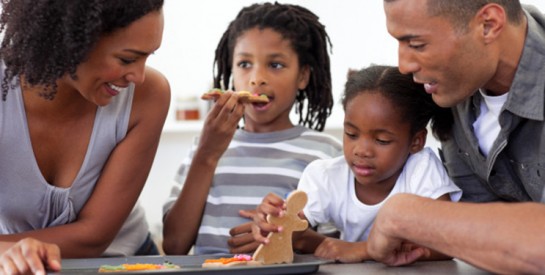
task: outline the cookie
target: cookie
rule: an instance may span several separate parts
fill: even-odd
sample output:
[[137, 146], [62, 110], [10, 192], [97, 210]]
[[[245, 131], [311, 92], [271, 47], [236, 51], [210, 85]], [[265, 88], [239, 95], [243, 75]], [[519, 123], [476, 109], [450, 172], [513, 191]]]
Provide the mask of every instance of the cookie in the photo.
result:
[[138, 271], [161, 270], [169, 270], [180, 269], [180, 266], [171, 263], [167, 261], [163, 264], [156, 264], [140, 263], [132, 264], [110, 265], [100, 265], [98, 272], [100, 273], [123, 272], [134, 271]]
[[308, 228], [308, 222], [302, 219], [298, 216], [298, 212], [302, 211], [308, 200], [306, 193], [300, 190], [297, 190], [290, 193], [286, 200], [286, 208], [285, 215], [281, 217], [268, 216], [267, 218], [268, 222], [283, 227], [283, 232], [270, 232], [268, 236], [269, 242], [268, 244], [261, 244], [257, 249], [253, 255], [253, 259], [264, 264], [293, 263], [294, 257], [292, 242], [292, 236], [294, 231], [302, 231]]
[[232, 257], [228, 258], [224, 257], [216, 259], [206, 259], [202, 265], [203, 268], [219, 268], [237, 266], [254, 266], [261, 265], [261, 263], [259, 262], [253, 261], [252, 256], [243, 254], [237, 254]]
[[[246, 91], [238, 91], [240, 92], [236, 92], [239, 98], [239, 101], [243, 103], [268, 103], [269, 101], [268, 97], [267, 96], [262, 94], [263, 95], [251, 94], [250, 92]], [[205, 93], [201, 96], [201, 99], [206, 100], [217, 100], [225, 91], [215, 88]]]

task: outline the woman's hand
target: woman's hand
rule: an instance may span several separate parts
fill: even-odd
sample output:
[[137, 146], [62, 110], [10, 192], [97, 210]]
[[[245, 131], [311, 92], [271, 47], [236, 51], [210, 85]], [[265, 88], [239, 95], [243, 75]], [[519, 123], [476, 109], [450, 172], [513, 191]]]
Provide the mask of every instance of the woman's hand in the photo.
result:
[[0, 274], [45, 274], [45, 270], [56, 271], [60, 271], [61, 267], [60, 261], [61, 259], [59, 246], [58, 245], [42, 242], [32, 238], [25, 238], [15, 243], [8, 249], [0, 255]]

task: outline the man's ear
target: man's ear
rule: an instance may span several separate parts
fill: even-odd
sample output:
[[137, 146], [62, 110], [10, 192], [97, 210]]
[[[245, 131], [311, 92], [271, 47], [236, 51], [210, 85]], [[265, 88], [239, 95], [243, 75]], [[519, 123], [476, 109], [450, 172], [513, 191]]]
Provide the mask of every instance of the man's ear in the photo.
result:
[[306, 66], [301, 67], [299, 74], [298, 81], [298, 89], [300, 90], [304, 90], [308, 85], [310, 78], [311, 70], [310, 66], [306, 65]]
[[418, 152], [422, 150], [424, 147], [426, 143], [427, 133], [427, 129], [423, 129], [419, 131], [412, 137], [412, 139], [410, 147], [410, 153], [413, 154]]
[[477, 13], [475, 18], [476, 18], [478, 24], [481, 29], [482, 35], [486, 44], [493, 42], [501, 33], [508, 21], [506, 12], [503, 7], [497, 4], [493, 3], [489, 3], [482, 7]]

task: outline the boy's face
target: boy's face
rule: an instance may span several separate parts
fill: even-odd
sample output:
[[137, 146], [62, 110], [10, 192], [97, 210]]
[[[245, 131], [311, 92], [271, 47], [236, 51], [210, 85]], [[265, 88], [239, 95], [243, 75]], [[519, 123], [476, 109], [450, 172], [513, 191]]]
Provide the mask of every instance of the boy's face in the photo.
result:
[[293, 49], [289, 40], [283, 38], [281, 34], [269, 28], [261, 29], [256, 27], [248, 30], [238, 37], [233, 52], [233, 61], [232, 68], [234, 87], [239, 91], [246, 90], [252, 93], [265, 95], [270, 99], [268, 104], [253, 104], [245, 107], [245, 129], [254, 132], [265, 132], [283, 130], [293, 126], [289, 117], [298, 90], [306, 88], [309, 78], [309, 69], [299, 67], [298, 55]]
[[418, 152], [423, 147], [414, 145], [414, 139], [410, 134], [410, 123], [403, 119], [397, 109], [389, 100], [379, 93], [362, 92], [346, 104], [345, 113], [343, 143], [344, 155], [348, 165], [354, 173], [357, 182], [356, 189], [378, 190], [387, 195], [395, 183], [410, 153]]
[[387, 28], [389, 33], [399, 41], [398, 54], [400, 71], [405, 74], [413, 74], [415, 82], [425, 84], [426, 91], [432, 95], [435, 102], [442, 107], [451, 107], [463, 101], [493, 78], [496, 68], [495, 55], [482, 38], [483, 29], [476, 18], [470, 21], [466, 31], [455, 29], [448, 18], [436, 16], [432, 17], [427, 14], [427, 0], [397, 0], [392, 2], [384, 2], [384, 7], [387, 20]]

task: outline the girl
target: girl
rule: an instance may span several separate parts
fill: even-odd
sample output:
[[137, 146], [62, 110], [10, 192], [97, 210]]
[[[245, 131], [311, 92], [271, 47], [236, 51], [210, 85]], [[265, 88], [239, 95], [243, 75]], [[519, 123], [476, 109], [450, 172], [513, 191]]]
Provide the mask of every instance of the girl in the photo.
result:
[[[300, 6], [275, 3], [253, 4], [242, 9], [226, 30], [217, 47], [215, 61], [217, 72], [214, 81], [216, 87], [225, 87], [267, 96], [270, 102], [266, 104], [240, 104], [235, 93], [227, 93], [220, 97], [206, 118], [205, 126], [197, 147], [190, 152], [190, 157], [182, 164], [171, 196], [164, 207], [164, 237], [163, 248], [167, 254], [187, 254], [195, 243], [195, 254], [224, 253], [237, 253], [253, 251], [258, 246], [251, 233], [251, 221], [254, 211], [240, 211], [255, 208], [263, 196], [270, 192], [282, 194], [295, 189], [301, 174], [306, 165], [316, 159], [329, 158], [340, 154], [341, 144], [330, 136], [317, 132], [323, 130], [333, 104], [331, 89], [330, 65], [327, 47], [329, 39], [324, 27], [313, 13]], [[299, 116], [299, 126], [291, 122], [290, 113], [294, 107]], [[242, 128], [236, 129], [241, 117], [244, 121]]]
[[156, 254], [157, 250], [150, 238], [143, 210], [135, 205], [149, 172], [158, 144], [162, 127], [168, 111], [170, 92], [168, 83], [163, 75], [145, 65], [148, 56], [158, 49], [161, 43], [163, 27], [162, 0], [111, 1], [107, 0], [74, 1], [66, 0], [7, 1], [3, 3], [0, 21], [3, 37], [0, 49], [0, 77], [2, 99], [0, 103], [0, 251], [0, 273], [36, 272], [44, 270], [41, 261], [46, 261], [53, 250], [39, 247], [58, 246], [63, 257], [89, 257], [144, 254]]
[[[311, 225], [328, 222], [332, 222], [341, 232], [341, 240], [320, 236], [309, 230], [294, 236], [294, 247], [302, 252], [312, 253], [320, 257], [346, 262], [357, 262], [370, 259], [366, 249], [366, 240], [378, 210], [387, 198], [397, 193], [411, 193], [442, 200], [459, 200], [461, 192], [450, 180], [440, 161], [430, 149], [424, 147], [426, 141], [428, 121], [440, 112], [449, 111], [440, 108], [434, 104], [430, 95], [425, 93], [421, 84], [414, 83], [411, 75], [402, 75], [397, 67], [381, 66], [373, 66], [357, 72], [350, 72], [343, 99], [343, 106], [345, 111], [343, 144], [344, 156], [326, 160], [316, 160], [304, 170], [298, 189], [308, 192], [309, 201], [303, 211], [305, 217]], [[267, 244], [266, 233], [283, 230], [265, 221], [266, 215], [283, 215], [283, 200], [275, 194], [268, 194], [258, 208], [254, 220], [254, 236], [257, 241]], [[429, 259], [441, 259], [441, 255], [428, 254]]]

